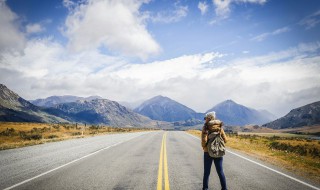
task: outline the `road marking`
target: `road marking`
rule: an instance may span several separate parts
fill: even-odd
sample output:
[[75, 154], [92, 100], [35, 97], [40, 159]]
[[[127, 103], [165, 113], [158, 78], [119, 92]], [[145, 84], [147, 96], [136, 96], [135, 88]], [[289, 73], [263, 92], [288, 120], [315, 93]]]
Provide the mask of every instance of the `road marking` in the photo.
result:
[[[262, 164], [245, 157], [231, 151], [228, 150], [226, 151], [241, 158], [258, 165], [267, 169], [274, 172], [284, 176], [295, 181], [307, 186], [311, 188], [316, 190], [320, 190], [320, 188], [314, 186], [298, 179], [288, 175], [276, 170]], [[188, 135], [198, 140], [200, 140], [200, 138], [196, 137], [195, 136], [185, 132]]]
[[98, 150], [94, 152], [79, 158], [69, 162], [60, 166], [45, 172], [38, 175], [34, 177], [28, 179], [16, 184], [6, 188], [3, 190], [9, 190], [19, 186], [35, 179], [45, 175], [59, 169], [76, 162], [85, 158], [89, 157], [102, 151], [118, 145], [133, 139], [142, 135], [144, 134], [140, 134], [140, 135], [133, 137], [117, 143], [104, 148]]
[[164, 168], [165, 184], [165, 190], [170, 190], [169, 183], [168, 171], [167, 156], [166, 143], [167, 133], [165, 133], [164, 138], [165, 139], [164, 142]]
[[163, 164], [162, 165], [163, 161], [163, 157], [164, 141], [164, 134], [163, 136], [161, 146], [160, 155], [159, 164], [158, 175], [157, 190], [162, 190], [162, 174], [163, 166], [162, 168]]
[[[164, 169], [164, 181], [165, 187], [164, 185], [165, 190], [170, 190], [169, 182], [168, 171], [167, 157], [166, 144], [166, 138], [167, 134], [166, 131], [163, 135], [161, 146], [159, 162], [158, 177], [157, 186], [157, 190], [162, 190], [162, 184], [163, 182], [162, 178], [163, 172], [162, 172]], [[165, 167], [162, 167], [163, 166]]]

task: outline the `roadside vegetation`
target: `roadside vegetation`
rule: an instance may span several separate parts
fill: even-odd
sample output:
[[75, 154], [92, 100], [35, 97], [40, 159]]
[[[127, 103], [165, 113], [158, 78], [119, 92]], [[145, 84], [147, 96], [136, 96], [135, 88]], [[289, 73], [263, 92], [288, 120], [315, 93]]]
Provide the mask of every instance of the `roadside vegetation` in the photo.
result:
[[[227, 147], [238, 150], [262, 160], [286, 169], [304, 177], [313, 180], [319, 184], [320, 178], [320, 140], [310, 139], [305, 136], [293, 135], [282, 133], [271, 134], [247, 133], [230, 133], [232, 134], [227, 134], [228, 138]], [[189, 130], [187, 132], [196, 136], [201, 137], [201, 131], [197, 130]]]
[[88, 137], [101, 134], [122, 133], [127, 132], [136, 132], [140, 131], [155, 130], [153, 129], [129, 128], [117, 128], [106, 126], [91, 125], [67, 124], [58, 124], [36, 123], [28, 123], [6, 122], [0, 122], [0, 150], [2, 150], [21, 147], [39, 144], [42, 144], [48, 142], [52, 142], [75, 138], [81, 138]]

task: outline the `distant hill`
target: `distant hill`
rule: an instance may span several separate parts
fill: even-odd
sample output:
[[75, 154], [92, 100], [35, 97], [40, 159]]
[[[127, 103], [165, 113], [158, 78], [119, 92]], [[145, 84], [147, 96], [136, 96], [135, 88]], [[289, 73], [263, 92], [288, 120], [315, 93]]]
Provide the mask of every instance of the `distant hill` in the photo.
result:
[[[89, 101], [90, 97], [85, 100], [78, 100], [74, 102], [55, 104], [54, 107], [39, 107], [27, 101], [9, 89], [4, 85], [0, 84], [0, 121], [23, 122], [44, 122], [48, 123], [67, 122], [79, 122], [89, 124], [96, 124], [107, 125], [117, 127], [136, 127], [159, 128], [173, 129], [173, 124], [161, 121], [154, 121], [130, 110], [116, 102], [105, 99], [99, 99], [93, 98]], [[74, 100], [74, 97], [68, 97], [62, 101], [70, 100]]]
[[227, 100], [225, 101], [220, 103], [215, 106], [206, 112], [215, 111], [217, 115], [217, 118], [223, 121], [225, 125], [240, 126], [242, 126], [250, 124], [257, 124], [259, 125], [268, 122], [272, 121], [272, 116], [273, 115], [266, 111], [261, 111], [261, 112], [251, 108], [246, 107], [235, 102], [231, 100]]
[[75, 102], [79, 100], [86, 100], [90, 101], [94, 99], [103, 99], [99, 96], [95, 96], [85, 97], [87, 98], [75, 96], [66, 95], [64, 96], [51, 96], [44, 99], [42, 99], [30, 100], [31, 103], [37, 106], [44, 107], [53, 107], [58, 104], [64, 103]]
[[182, 121], [192, 119], [198, 119], [203, 118], [203, 114], [195, 112], [195, 111], [171, 99], [167, 97], [161, 96], [156, 96], [142, 103], [141, 105], [134, 109], [134, 111], [138, 113], [146, 116], [154, 120], [165, 121], [169, 122]]
[[146, 117], [136, 113], [130, 110], [116, 102], [105, 99], [94, 99], [90, 101], [84, 100], [80, 100], [75, 102], [65, 103], [59, 104], [52, 108], [45, 108], [46, 112], [71, 121], [84, 123], [95, 124], [101, 124], [108, 125], [116, 127], [144, 127], [153, 128], [157, 127], [164, 128], [169, 128], [170, 124], [163, 122], [159, 122], [153, 121]]
[[67, 122], [66, 120], [49, 114], [45, 112], [38, 107], [32, 104], [26, 100], [22, 98], [17, 94], [9, 89], [4, 85], [0, 83], [0, 121], [23, 122], [48, 122], [52, 123], [61, 122]]
[[275, 129], [296, 128], [305, 126], [318, 125], [320, 124], [320, 101], [318, 101], [292, 110], [286, 115], [272, 122], [264, 124], [263, 127], [266, 127], [274, 129]]

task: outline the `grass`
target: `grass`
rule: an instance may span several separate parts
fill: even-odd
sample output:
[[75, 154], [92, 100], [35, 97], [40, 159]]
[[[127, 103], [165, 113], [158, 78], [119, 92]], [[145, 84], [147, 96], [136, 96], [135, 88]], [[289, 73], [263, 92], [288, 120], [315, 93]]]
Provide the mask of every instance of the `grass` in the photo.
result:
[[140, 131], [155, 130], [153, 129], [125, 128], [115, 128], [107, 126], [95, 126], [93, 125], [87, 126], [75, 124], [59, 124], [37, 123], [29, 123], [7, 122], [0, 122], [0, 150], [10, 149], [15, 148], [45, 143], [77, 138], [81, 138], [104, 134], [118, 133], [131, 132], [136, 132]]
[[[312, 140], [300, 137], [298, 139], [295, 135], [282, 133], [277, 136], [273, 133], [272, 135], [268, 135], [270, 134], [258, 136], [257, 134], [243, 133], [238, 134], [228, 134], [228, 141], [226, 145], [231, 148], [235, 149], [262, 160], [286, 169], [290, 171], [313, 181], [319, 184], [320, 178], [320, 157], [319, 153], [320, 149], [320, 140]], [[197, 130], [189, 130], [187, 132], [196, 136], [201, 137], [201, 131]]]
[[315, 137], [314, 135], [300, 134], [284, 133], [260, 133], [244, 132], [238, 132], [239, 135], [255, 135], [260, 136], [271, 137], [275, 136], [282, 137], [289, 137], [306, 138]]

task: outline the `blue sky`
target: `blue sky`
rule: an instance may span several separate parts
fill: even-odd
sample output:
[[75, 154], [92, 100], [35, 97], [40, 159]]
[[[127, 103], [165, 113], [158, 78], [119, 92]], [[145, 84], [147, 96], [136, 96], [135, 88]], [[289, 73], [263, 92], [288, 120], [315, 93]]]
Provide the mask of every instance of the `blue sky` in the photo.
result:
[[316, 0], [281, 0], [212, 0], [208, 1], [182, 0], [136, 0], [132, 1], [92, 0], [75, 1], [69, 0], [9, 0], [5, 1], [1, 0], [0, 7], [0, 81], [27, 99], [43, 98], [52, 95], [64, 95], [68, 94], [82, 96], [99, 95], [112, 100], [133, 102], [147, 99], [160, 94], [176, 100], [198, 111], [205, 111], [225, 99], [232, 99], [241, 104], [258, 109], [266, 109], [279, 116], [283, 115], [293, 108], [319, 100], [320, 86], [319, 70], [320, 72], [320, 1]]
[[[143, 13], [149, 12], [151, 17], [158, 15], [163, 18], [154, 21], [150, 18], [146, 20], [145, 27], [157, 43], [161, 46], [162, 52], [154, 56], [147, 60], [136, 60], [134, 56], [128, 57], [139, 63], [146, 61], [169, 59], [187, 54], [192, 54], [215, 51], [241, 56], [245, 52], [254, 55], [259, 55], [273, 51], [279, 51], [296, 45], [302, 43], [309, 43], [319, 39], [320, 28], [317, 22], [314, 27], [310, 24], [302, 24], [303, 20], [318, 12], [318, 16], [314, 16], [315, 22], [319, 21], [320, 2], [315, 0], [306, 2], [301, 0], [291, 1], [268, 1], [256, 0], [257, 3], [231, 2], [229, 6], [230, 12], [224, 16], [217, 16], [215, 12], [216, 6], [212, 1], [192, 1], [155, 0], [142, 4], [139, 10]], [[60, 33], [69, 12], [61, 0], [44, 1], [38, 0], [29, 0], [25, 1], [15, 0], [8, 0], [6, 2], [10, 9], [20, 17], [22, 26], [30, 24], [41, 24], [45, 31], [29, 35], [28, 38], [33, 38], [51, 36], [57, 41], [65, 45], [68, 43], [68, 39]], [[199, 2], [206, 3], [207, 10], [203, 15], [198, 7]], [[105, 53], [110, 54], [119, 53], [112, 51], [108, 51], [108, 47], [100, 47]], [[183, 9], [185, 8], [183, 15], [178, 15], [175, 11]], [[271, 34], [274, 32], [283, 29], [279, 34]], [[264, 37], [260, 35], [268, 34]], [[254, 38], [261, 36], [261, 38]]]

